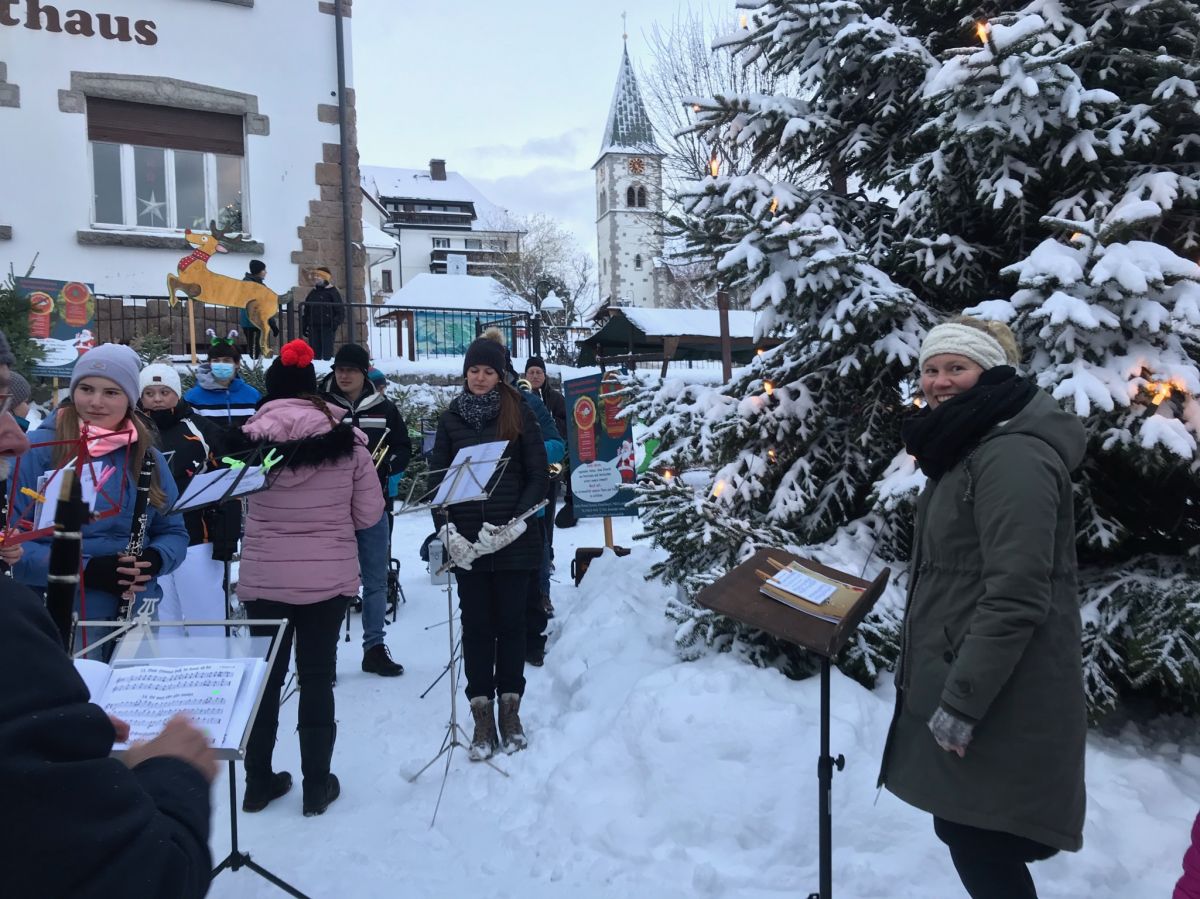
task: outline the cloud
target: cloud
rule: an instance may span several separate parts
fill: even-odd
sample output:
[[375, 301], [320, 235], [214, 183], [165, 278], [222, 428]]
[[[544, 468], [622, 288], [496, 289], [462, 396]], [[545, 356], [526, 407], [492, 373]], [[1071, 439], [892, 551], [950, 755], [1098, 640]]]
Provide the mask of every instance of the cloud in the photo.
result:
[[528, 172], [492, 178], [475, 177], [470, 179], [488, 199], [516, 214], [544, 213], [558, 219], [574, 234], [582, 249], [594, 255], [596, 246], [594, 176], [589, 169], [572, 166], [541, 166]]
[[507, 159], [533, 156], [551, 160], [573, 160], [579, 152], [582, 142], [590, 133], [592, 129], [577, 127], [555, 135], [529, 138], [520, 144], [493, 144], [468, 147], [464, 151], [468, 157], [483, 157], [488, 158], [503, 157]]

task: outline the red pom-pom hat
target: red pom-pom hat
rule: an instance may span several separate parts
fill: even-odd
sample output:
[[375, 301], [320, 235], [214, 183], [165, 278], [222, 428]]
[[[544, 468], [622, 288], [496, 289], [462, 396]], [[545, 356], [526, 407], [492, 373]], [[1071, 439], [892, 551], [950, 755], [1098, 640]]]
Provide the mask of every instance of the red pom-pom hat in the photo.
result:
[[293, 340], [283, 346], [279, 354], [266, 371], [264, 379], [268, 401], [317, 394], [317, 384], [315, 370], [312, 364], [315, 355], [313, 350], [304, 340]]
[[313, 350], [305, 341], [297, 339], [289, 342], [281, 348], [280, 357], [283, 364], [287, 366], [300, 367], [309, 365], [313, 360], [315, 355]]

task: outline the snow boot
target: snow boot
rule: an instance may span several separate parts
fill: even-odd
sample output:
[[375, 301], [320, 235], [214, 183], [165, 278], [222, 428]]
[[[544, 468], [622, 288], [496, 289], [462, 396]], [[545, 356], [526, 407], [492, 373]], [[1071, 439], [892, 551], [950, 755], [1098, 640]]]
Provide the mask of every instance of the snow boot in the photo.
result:
[[547, 619], [553, 619], [555, 616], [555, 611], [549, 595], [550, 594], [544, 593], [541, 596], [541, 602], [542, 610]]
[[265, 809], [270, 802], [281, 797], [289, 792], [294, 782], [291, 775], [287, 770], [269, 774], [266, 778], [247, 776], [241, 811], [249, 813], [255, 813]]
[[392, 659], [388, 647], [384, 644], [377, 644], [364, 652], [361, 668], [364, 672], [375, 674], [385, 677], [396, 677], [404, 674], [404, 667]]
[[485, 761], [493, 755], [499, 745], [496, 727], [494, 701], [486, 697], [479, 696], [471, 699], [470, 704], [475, 726], [471, 744], [467, 753], [472, 761]]
[[535, 667], [543, 667], [545, 660], [545, 654], [544, 643], [540, 646], [530, 642], [527, 643], [525, 660], [526, 664]]
[[337, 777], [330, 773], [331, 758], [336, 737], [336, 724], [331, 725], [305, 726], [298, 727], [303, 777], [303, 812], [305, 816], [321, 815], [331, 802], [338, 798], [341, 789]]
[[502, 749], [509, 754], [525, 749], [528, 744], [519, 716], [521, 695], [513, 693], [501, 694], [499, 710], [499, 729]]

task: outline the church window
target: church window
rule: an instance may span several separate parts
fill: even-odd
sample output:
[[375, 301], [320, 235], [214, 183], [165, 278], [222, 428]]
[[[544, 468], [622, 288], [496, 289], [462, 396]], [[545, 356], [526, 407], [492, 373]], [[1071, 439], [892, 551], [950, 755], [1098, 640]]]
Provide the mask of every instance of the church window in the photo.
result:
[[641, 254], [637, 254], [634, 258], [634, 263], [635, 269], [640, 270], [642, 269], [642, 258]]
[[637, 206], [637, 196], [635, 187], [631, 186], [627, 188], [626, 197], [626, 205], [631, 208]]
[[601, 190], [600, 195], [599, 202], [599, 206], [601, 214], [605, 213], [607, 210], [607, 194], [605, 190]]
[[645, 187], [639, 187], [637, 189], [637, 199], [636, 206], [643, 208], [647, 207], [647, 193]]

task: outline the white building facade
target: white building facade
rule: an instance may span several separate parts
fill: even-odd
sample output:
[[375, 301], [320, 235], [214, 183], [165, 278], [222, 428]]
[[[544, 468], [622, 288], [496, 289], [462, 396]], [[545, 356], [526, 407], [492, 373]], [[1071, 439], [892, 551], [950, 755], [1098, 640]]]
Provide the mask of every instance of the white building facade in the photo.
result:
[[395, 270], [394, 290], [399, 290], [420, 274], [492, 275], [519, 252], [520, 232], [511, 225], [507, 211], [492, 203], [460, 173], [447, 170], [445, 160], [431, 159], [428, 170], [367, 165], [362, 166], [363, 191], [378, 202], [387, 212], [386, 230], [399, 240], [399, 250]]
[[[240, 279], [251, 257], [266, 261], [269, 286], [281, 295], [296, 286], [304, 296], [307, 268], [330, 267], [340, 288], [345, 284], [335, 4], [313, 0], [54, 0], [0, 1], [0, 249], [0, 266], [22, 275], [36, 256], [35, 277], [92, 281], [98, 294], [165, 296], [167, 275], [191, 249], [183, 239], [184, 229], [208, 230], [210, 220], [227, 232], [243, 232], [250, 240], [213, 259], [211, 269]], [[356, 273], [363, 271], [362, 216], [354, 135], [353, 91], [345, 94], [349, 144], [350, 226]], [[347, 84], [352, 84], [350, 0], [342, 2]], [[357, 275], [354, 301], [363, 301], [363, 279]]]
[[655, 307], [666, 305], [665, 273], [661, 260], [663, 249], [662, 209], [662, 161], [665, 155], [656, 145], [652, 126], [641, 97], [626, 48], [623, 55], [599, 157], [593, 168], [595, 175], [598, 253], [598, 278], [601, 306], [632, 306]]

